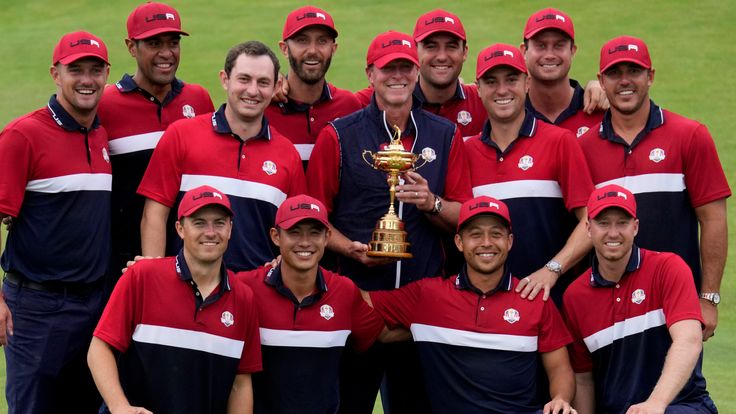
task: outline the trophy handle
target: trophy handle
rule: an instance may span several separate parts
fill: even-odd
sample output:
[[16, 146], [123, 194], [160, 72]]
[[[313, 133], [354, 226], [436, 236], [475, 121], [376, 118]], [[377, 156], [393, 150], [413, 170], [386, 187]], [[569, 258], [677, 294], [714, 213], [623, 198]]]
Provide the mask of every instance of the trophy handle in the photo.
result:
[[[369, 150], [363, 150], [362, 155], [363, 160], [373, 169], [377, 169], [375, 165], [375, 156], [373, 152]], [[370, 155], [370, 157], [372, 161], [368, 161], [368, 160], [365, 155]]]
[[420, 164], [416, 165], [416, 162], [414, 166], [413, 164], [412, 170], [415, 171], [427, 164], [428, 162], [426, 158], [420, 156], [420, 157], [422, 161]]

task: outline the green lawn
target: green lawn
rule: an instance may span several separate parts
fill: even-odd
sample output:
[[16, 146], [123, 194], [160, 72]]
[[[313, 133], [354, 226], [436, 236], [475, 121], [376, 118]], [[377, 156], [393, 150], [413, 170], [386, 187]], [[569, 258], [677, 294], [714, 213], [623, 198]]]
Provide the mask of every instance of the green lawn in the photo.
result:
[[[733, 189], [736, 160], [736, 140], [733, 136], [732, 114], [736, 112], [736, 78], [729, 75], [736, 66], [736, 44], [729, 41], [735, 34], [736, 8], [724, 1], [640, 0], [621, 2], [601, 2], [586, 0], [560, 0], [552, 4], [570, 14], [575, 22], [578, 47], [572, 76], [582, 81], [595, 78], [599, 48], [607, 39], [624, 34], [642, 37], [648, 42], [657, 73], [651, 93], [656, 102], [666, 108], [696, 119], [707, 125], [715, 138], [723, 164]], [[110, 81], [114, 82], [125, 72], [134, 72], [134, 62], [124, 50], [125, 18], [138, 1], [100, 1], [78, 0], [62, 3], [45, 0], [5, 0], [0, 18], [0, 53], [5, 63], [0, 65], [0, 125], [45, 104], [54, 87], [48, 75], [51, 51], [62, 33], [82, 29], [94, 32], [107, 42], [113, 64]], [[535, 10], [551, 5], [548, 1], [501, 2], [496, 0], [438, 1], [399, 1], [377, 0], [357, 6], [352, 1], [336, 0], [316, 3], [332, 13], [340, 33], [338, 50], [327, 78], [339, 86], [355, 90], [366, 85], [364, 71], [366, 46], [375, 34], [392, 28], [411, 33], [416, 16], [434, 8], [443, 7], [461, 16], [469, 36], [470, 54], [463, 75], [466, 80], [473, 79], [476, 53], [484, 47], [495, 42], [519, 44], [525, 19]], [[245, 40], [258, 39], [276, 48], [286, 13], [305, 3], [283, 0], [257, 3], [232, 0], [190, 1], [170, 1], [180, 10], [185, 29], [193, 35], [183, 40], [182, 64], [179, 73], [183, 80], [202, 84], [210, 90], [216, 105], [225, 99], [218, 83], [217, 76], [228, 47]], [[736, 366], [733, 344], [736, 340], [736, 297], [733, 278], [725, 277], [718, 335], [706, 344], [705, 371], [713, 397], [723, 413], [736, 413], [736, 396], [732, 391]], [[734, 275], [736, 249], [731, 248], [725, 275]], [[732, 202], [729, 207], [730, 235], [734, 241], [736, 210]], [[6, 410], [0, 398], [0, 412]]]

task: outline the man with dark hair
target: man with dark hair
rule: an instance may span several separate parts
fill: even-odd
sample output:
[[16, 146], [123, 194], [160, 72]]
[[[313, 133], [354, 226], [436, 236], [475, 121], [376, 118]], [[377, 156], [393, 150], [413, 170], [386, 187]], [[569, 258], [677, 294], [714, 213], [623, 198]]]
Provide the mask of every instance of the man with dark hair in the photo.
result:
[[138, 5], [128, 17], [127, 24], [128, 37], [124, 40], [129, 53], [136, 60], [137, 68], [133, 76], [126, 74], [113, 86], [106, 87], [98, 111], [100, 121], [108, 134], [113, 175], [112, 190], [112, 257], [110, 266], [114, 281], [127, 261], [141, 253], [140, 223], [145, 199], [136, 193], [156, 144], [167, 127], [175, 121], [214, 111], [214, 107], [207, 91], [199, 85], [185, 83], [175, 77], [179, 65], [181, 36], [189, 36], [181, 28], [180, 16], [174, 8], [162, 3], [150, 2]]
[[515, 240], [517, 247], [509, 257], [508, 265], [515, 276], [523, 278], [516, 286], [522, 297], [533, 299], [540, 291], [546, 301], [552, 291], [557, 304], [561, 303], [563, 289], [575, 276], [567, 271], [591, 249], [585, 234], [585, 204], [592, 187], [584, 157], [575, 137], [570, 131], [537, 120], [524, 104], [527, 79], [527, 68], [520, 50], [510, 45], [496, 44], [485, 49], [478, 54], [476, 75], [479, 93], [488, 113], [488, 120], [482, 133], [466, 142], [473, 192], [475, 196], [482, 195], [493, 196], [506, 202], [516, 223]]
[[320, 131], [329, 122], [358, 110], [362, 107], [352, 92], [338, 88], [326, 81], [325, 77], [337, 47], [336, 39], [338, 35], [331, 15], [324, 10], [311, 6], [304, 6], [293, 11], [287, 16], [279, 46], [282, 52], [289, 60], [288, 83], [288, 93], [284, 102], [272, 102], [266, 111], [266, 116], [271, 124], [294, 143], [306, 168], [315, 142]]
[[636, 197], [641, 221], [636, 243], [644, 248], [674, 252], [683, 258], [693, 273], [696, 288], [701, 295], [701, 309], [705, 323], [703, 335], [704, 341], [713, 336], [718, 320], [717, 306], [720, 301], [720, 286], [728, 250], [728, 236], [726, 198], [730, 197], [731, 192], [720, 162], [713, 139], [704, 125], [660, 108], [650, 99], [648, 91], [653, 82], [655, 72], [646, 44], [640, 39], [628, 36], [622, 36], [609, 41], [601, 48], [599, 78], [611, 104], [601, 123], [586, 134], [579, 141], [588, 162], [594, 184], [599, 187], [609, 184], [618, 184], [630, 189]]
[[[442, 232], [454, 228], [460, 203], [471, 197], [463, 141], [455, 124], [415, 106], [412, 97], [418, 74], [418, 62], [413, 38], [393, 30], [377, 35], [369, 45], [366, 62], [366, 74], [375, 91], [370, 105], [354, 114], [338, 119], [322, 130], [316, 144], [307, 173], [310, 193], [324, 203], [330, 213], [333, 232], [327, 247], [338, 254], [340, 272], [349, 277], [362, 289], [371, 290], [396, 288], [416, 279], [441, 274], [444, 258], [441, 242]], [[341, 411], [349, 413], [371, 412], [384, 368], [388, 369], [382, 399], [385, 410], [393, 412], [421, 412], [428, 409], [417, 357], [410, 344], [390, 345], [384, 356], [377, 348], [349, 360], [358, 365], [344, 364], [345, 380], [341, 383], [342, 401]], [[405, 150], [413, 152], [427, 162], [418, 172], [408, 172], [403, 176], [404, 184], [397, 186], [398, 211], [405, 224], [413, 258], [399, 261], [367, 255], [369, 241], [376, 222], [388, 208], [389, 190], [385, 173], [374, 169], [363, 160], [363, 150], [378, 151], [384, 149], [393, 136], [395, 125], [402, 131], [399, 138]]]
[[217, 187], [230, 197], [235, 215], [234, 235], [224, 258], [229, 268], [236, 271], [253, 269], [275, 258], [275, 249], [267, 236], [277, 209], [287, 197], [306, 192], [304, 174], [299, 155], [291, 142], [269, 126], [263, 114], [270, 101], [278, 82], [279, 61], [268, 47], [256, 40], [234, 46], [228, 53], [224, 68], [220, 73], [221, 84], [227, 93], [227, 101], [216, 112], [177, 122], [171, 125], [164, 134], [155, 150], [138, 192], [147, 198], [141, 223], [143, 256], [159, 256], [176, 254], [180, 242], [174, 233], [167, 236], [167, 219], [176, 219], [169, 214], [185, 191], [205, 184]]
[[[702, 317], [690, 269], [680, 257], [672, 253], [651, 251], [637, 246], [634, 239], [640, 228], [635, 197], [628, 189], [612, 184], [603, 186], [592, 193], [588, 202], [588, 233], [595, 250], [593, 265], [570, 286], [564, 296], [564, 317], [574, 338], [571, 355], [577, 386], [575, 405], [580, 414], [607, 413], [623, 414], [670, 413], [718, 413], [717, 409], [708, 394], [702, 371]], [[611, 105], [619, 105], [611, 95]]]
[[223, 259], [233, 228], [233, 212], [227, 195], [212, 187], [202, 186], [186, 191], [179, 205], [175, 228], [184, 245], [176, 256], [141, 261], [127, 270], [118, 283], [95, 331], [88, 353], [88, 364], [106, 404], [104, 412], [163, 413], [183, 413], [240, 414], [253, 413], [253, 399], [250, 374], [261, 369], [261, 356], [257, 309], [252, 290], [234, 280], [233, 273], [225, 268]]
[[[536, 12], [529, 17], [524, 30], [523, 42], [520, 47], [524, 55], [529, 76], [526, 109], [539, 119], [569, 130], [580, 136], [600, 121], [604, 111], [597, 110], [594, 102], [586, 104], [585, 92], [577, 81], [569, 78], [569, 73], [577, 47], [573, 23], [569, 15], [556, 9], [546, 8]], [[595, 85], [599, 94], [603, 95], [599, 87]], [[590, 89], [594, 85], [589, 83], [586, 89]]]
[[[508, 208], [502, 201], [482, 195], [465, 202], [460, 209], [455, 244], [465, 257], [466, 264], [458, 275], [447, 278], [429, 278], [416, 281], [394, 291], [375, 291], [363, 295], [384, 318], [389, 327], [409, 328], [418, 349], [432, 410], [436, 413], [470, 413], [567, 414], [575, 411], [569, 406], [576, 386], [566, 347], [572, 341], [554, 304], [540, 300], [527, 301], [512, 290], [519, 282], [511, 276], [506, 259], [514, 241], [511, 218]], [[550, 380], [549, 394], [553, 397], [543, 406], [536, 403], [537, 365], [542, 365]]]
[[85, 350], [104, 304], [103, 283], [110, 255], [110, 206], [111, 172], [107, 136], [95, 113], [109, 74], [108, 51], [103, 41], [90, 33], [81, 31], [64, 35], [54, 49], [50, 73], [56, 85], [56, 92], [45, 107], [12, 121], [0, 134], [0, 218], [10, 217], [14, 219], [2, 257], [2, 265], [5, 275], [0, 303], [0, 344], [5, 346], [7, 377], [6, 395], [9, 413], [95, 412], [101, 402], [84, 361]]
[[262, 267], [253, 271], [236, 273], [236, 279], [244, 282], [254, 290], [259, 310], [264, 372], [254, 375], [255, 412], [259, 414], [316, 413], [335, 413], [340, 405], [338, 376], [341, 357], [346, 346], [362, 352], [371, 345], [383, 328], [383, 321], [363, 300], [358, 289], [351, 280], [320, 267], [319, 262], [323, 255], [331, 234], [329, 227], [327, 211], [322, 203], [312, 197], [302, 195], [286, 199], [278, 209], [274, 226], [270, 231], [271, 240], [280, 248], [281, 260], [277, 267]]

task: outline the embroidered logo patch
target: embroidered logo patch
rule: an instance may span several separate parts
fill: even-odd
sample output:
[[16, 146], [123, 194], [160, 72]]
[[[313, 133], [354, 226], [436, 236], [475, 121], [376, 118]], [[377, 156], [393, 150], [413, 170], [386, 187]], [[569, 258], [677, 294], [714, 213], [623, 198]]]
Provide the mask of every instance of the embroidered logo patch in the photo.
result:
[[227, 327], [233, 326], [234, 320], [233, 314], [228, 311], [224, 311], [221, 316], [221, 322]]
[[587, 132], [590, 129], [586, 126], [581, 126], [583, 127], [578, 128], [576, 135], [578, 138]]
[[503, 319], [510, 324], [516, 323], [516, 322], [520, 320], [520, 316], [519, 312], [515, 309], [511, 308], [508, 309], [504, 311]]
[[433, 162], [436, 158], [436, 153], [434, 149], [429, 147], [424, 147], [426, 148], [422, 149], [421, 154], [422, 158], [428, 162]]
[[658, 163], [662, 161], [666, 158], [666, 155], [664, 150], [660, 148], [656, 148], [651, 151], [650, 150], [649, 159], [654, 162]]
[[646, 295], [643, 289], [638, 289], [633, 292], [632, 291], [631, 301], [636, 304], [640, 304], [645, 300], [646, 296]]
[[265, 173], [269, 175], [273, 175], [277, 173], [277, 167], [275, 163], [269, 160], [268, 160], [263, 163], [262, 169]]
[[102, 148], [102, 155], [104, 160], [108, 163], [110, 163], [110, 158], [108, 152], [106, 148]]
[[193, 107], [187, 104], [186, 104], [182, 106], [182, 115], [186, 118], [192, 118], [196, 116], [196, 114]]
[[532, 157], [528, 155], [525, 155], [519, 159], [518, 166], [518, 167], [524, 171], [528, 170], [529, 168], [533, 167], [534, 163], [534, 161]]
[[320, 314], [324, 319], [329, 320], [334, 317], [334, 313], [333, 308], [329, 305], [325, 304], [320, 307]]
[[472, 117], [470, 113], [467, 111], [463, 110], [458, 112], [457, 117], [457, 122], [462, 125], [465, 126], [472, 122]]

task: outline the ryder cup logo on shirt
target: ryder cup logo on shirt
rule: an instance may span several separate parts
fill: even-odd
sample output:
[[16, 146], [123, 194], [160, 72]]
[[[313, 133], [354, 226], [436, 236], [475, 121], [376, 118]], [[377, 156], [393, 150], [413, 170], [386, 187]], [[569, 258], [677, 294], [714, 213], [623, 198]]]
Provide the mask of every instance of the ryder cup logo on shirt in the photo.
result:
[[221, 316], [221, 322], [227, 327], [228, 327], [232, 326], [234, 322], [234, 318], [233, 314], [228, 311], [224, 311]]
[[589, 127], [585, 126], [579, 127], [576, 133], [576, 137], [578, 137], [578, 138], [584, 134], [589, 130]]
[[534, 161], [532, 157], [528, 155], [525, 155], [519, 159], [518, 166], [518, 168], [522, 169], [524, 171], [528, 170], [529, 168], [533, 167], [534, 163]]
[[102, 155], [104, 160], [108, 163], [110, 163], [110, 160], [108, 152], [106, 148], [102, 148]]
[[665, 159], [666, 155], [664, 150], [660, 148], [656, 148], [652, 150], [651, 150], [649, 155], [649, 159], [654, 162], [658, 163]]
[[457, 121], [458, 123], [464, 125], [462, 126], [467, 126], [471, 121], [472, 123], [472, 117], [470, 113], [467, 111], [463, 110], [457, 113]]
[[325, 304], [320, 307], [320, 314], [324, 319], [329, 320], [333, 317], [334, 317], [334, 313], [333, 308], [329, 305]]
[[421, 154], [422, 158], [428, 162], [433, 162], [436, 158], [436, 154], [435, 150], [429, 147], [426, 147], [422, 149]]
[[631, 297], [631, 301], [636, 304], [640, 304], [645, 300], [646, 296], [646, 295], [643, 289], [638, 289], [633, 292]]
[[265, 173], [269, 175], [273, 175], [277, 173], [277, 167], [275, 163], [269, 160], [268, 160], [263, 163], [262, 168], [262, 169]]
[[505, 310], [503, 315], [503, 319], [510, 324], [512, 324], [520, 320], [520, 315], [519, 313], [516, 309], [510, 308], [506, 310]]
[[182, 115], [186, 118], [190, 119], [194, 117], [195, 117], [196, 114], [193, 107], [187, 104], [184, 104], [182, 108]]

